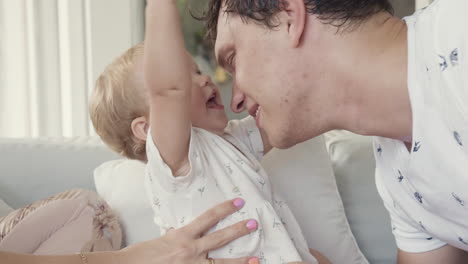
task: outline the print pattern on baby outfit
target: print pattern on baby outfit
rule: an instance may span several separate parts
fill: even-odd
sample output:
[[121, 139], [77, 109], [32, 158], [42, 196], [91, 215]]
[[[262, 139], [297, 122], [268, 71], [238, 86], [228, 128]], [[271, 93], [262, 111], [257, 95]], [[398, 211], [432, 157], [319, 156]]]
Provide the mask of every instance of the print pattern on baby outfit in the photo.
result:
[[188, 175], [178, 177], [174, 177], [171, 171], [162, 159], [156, 146], [149, 135], [147, 142], [147, 148], [148, 158], [146, 187], [152, 203], [155, 223], [162, 227], [163, 233], [171, 228], [179, 228], [189, 223], [203, 212], [228, 199], [243, 198], [247, 201], [242, 209], [224, 219], [208, 232], [214, 232], [242, 221], [255, 218], [258, 222], [257, 230], [232, 242], [228, 246], [209, 252], [209, 258], [234, 258], [246, 256], [261, 256], [261, 264], [276, 264], [303, 261], [313, 264], [317, 263], [314, 257], [310, 254], [307, 243], [296, 220], [285, 202], [274, 192], [269, 178], [259, 162], [263, 155], [263, 144], [260, 133], [252, 117], [242, 120], [230, 122], [225, 136], [221, 137], [199, 128], [192, 128], [189, 150], [190, 164], [191, 169]]

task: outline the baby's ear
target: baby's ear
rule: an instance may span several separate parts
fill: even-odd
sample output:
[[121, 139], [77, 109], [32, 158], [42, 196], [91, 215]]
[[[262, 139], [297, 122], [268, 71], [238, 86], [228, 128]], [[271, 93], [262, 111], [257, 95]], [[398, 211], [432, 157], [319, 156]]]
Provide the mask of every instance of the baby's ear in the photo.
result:
[[131, 126], [132, 132], [134, 136], [143, 141], [146, 141], [147, 137], [147, 134], [149, 129], [149, 125], [147, 121], [146, 117], [143, 116], [141, 117], [136, 118], [132, 121]]

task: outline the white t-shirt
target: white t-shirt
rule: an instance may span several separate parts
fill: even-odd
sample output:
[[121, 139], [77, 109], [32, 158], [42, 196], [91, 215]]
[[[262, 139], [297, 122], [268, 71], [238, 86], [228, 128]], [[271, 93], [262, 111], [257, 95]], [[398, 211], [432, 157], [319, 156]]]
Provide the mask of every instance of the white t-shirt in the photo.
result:
[[375, 138], [374, 143], [377, 166], [376, 171], [376, 180], [378, 189], [391, 216], [393, 232], [398, 246], [401, 250], [408, 252], [425, 252], [436, 249], [448, 244], [464, 250], [468, 250], [468, 14], [468, 0], [438, 0], [428, 7], [405, 19], [408, 26], [408, 84], [413, 116], [413, 142], [410, 153], [403, 142], [384, 138]]
[[171, 170], [164, 162], [149, 133], [146, 146], [148, 158], [146, 185], [153, 206], [155, 223], [164, 229], [181, 227], [189, 223], [195, 218], [214, 206], [227, 200], [242, 197], [246, 202], [245, 206], [238, 212], [222, 221], [209, 232], [215, 231], [231, 225], [243, 220], [256, 219], [259, 224], [258, 230], [246, 236], [241, 238], [218, 250], [210, 252], [209, 256], [213, 258], [233, 258], [249, 256], [259, 256], [261, 263], [278, 264], [300, 261], [306, 261], [310, 263], [317, 263], [313, 256], [309, 253], [309, 248], [298, 224], [285, 202], [273, 192], [270, 181], [259, 161], [263, 156], [263, 145], [260, 133], [252, 117], [241, 120], [231, 121], [225, 131], [225, 135], [221, 137], [202, 129], [192, 128], [189, 152], [190, 170], [187, 176], [174, 177]]

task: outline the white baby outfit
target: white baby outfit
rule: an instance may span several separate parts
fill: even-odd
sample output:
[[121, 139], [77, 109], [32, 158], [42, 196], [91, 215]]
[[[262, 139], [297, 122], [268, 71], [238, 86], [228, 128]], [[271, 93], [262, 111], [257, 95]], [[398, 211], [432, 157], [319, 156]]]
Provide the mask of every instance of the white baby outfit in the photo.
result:
[[218, 204], [227, 200], [242, 197], [246, 202], [244, 208], [221, 222], [209, 232], [224, 228], [243, 220], [256, 219], [259, 225], [257, 231], [239, 239], [220, 249], [209, 253], [211, 258], [233, 258], [249, 256], [257, 256], [262, 264], [279, 264], [297, 261], [305, 261], [311, 263], [317, 263], [315, 259], [309, 252], [309, 248], [298, 224], [287, 205], [277, 194], [273, 193], [270, 181], [259, 161], [263, 155], [263, 145], [261, 136], [253, 118], [250, 117], [242, 120], [230, 121], [223, 138], [200, 128], [192, 128], [189, 152], [191, 170], [186, 176], [174, 177], [170, 169], [163, 161], [150, 135], [147, 140], [147, 151], [148, 159], [146, 184], [155, 215], [154, 220], [163, 230], [170, 228], [179, 228], [190, 222], [207, 210]]
[[377, 164], [376, 175], [377, 187], [391, 216], [393, 232], [398, 246], [401, 250], [408, 252], [427, 252], [441, 247], [447, 244], [468, 251], [468, 17], [465, 13], [468, 9], [468, 0], [438, 0], [427, 8], [405, 19], [408, 26], [408, 70], [408, 84], [413, 116], [413, 144], [409, 152], [403, 142], [384, 138], [375, 138], [374, 144]]

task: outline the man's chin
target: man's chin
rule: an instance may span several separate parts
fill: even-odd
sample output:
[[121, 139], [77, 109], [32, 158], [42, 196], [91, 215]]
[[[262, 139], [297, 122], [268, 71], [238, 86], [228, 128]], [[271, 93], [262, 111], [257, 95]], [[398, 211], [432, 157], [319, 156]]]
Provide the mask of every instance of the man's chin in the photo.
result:
[[313, 134], [313, 135], [305, 133], [301, 133], [302, 130], [298, 129], [282, 129], [278, 128], [270, 131], [269, 129], [264, 130], [267, 135], [270, 145], [276, 148], [281, 149], [287, 149], [316, 137], [320, 135]]
[[268, 136], [269, 141], [272, 146], [279, 149], [287, 149], [292, 147], [299, 143], [300, 143], [291, 136], [292, 137], [289, 137], [285, 135], [271, 135], [273, 136]]

